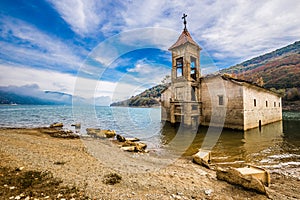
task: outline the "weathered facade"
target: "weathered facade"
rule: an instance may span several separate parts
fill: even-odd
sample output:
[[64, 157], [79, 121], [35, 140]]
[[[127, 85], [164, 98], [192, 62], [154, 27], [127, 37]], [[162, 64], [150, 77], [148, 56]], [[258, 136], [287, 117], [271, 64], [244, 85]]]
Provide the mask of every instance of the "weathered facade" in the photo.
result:
[[186, 27], [176, 42], [169, 49], [172, 53], [172, 60], [171, 83], [170, 87], [162, 93], [161, 101], [162, 109], [161, 117], [163, 121], [168, 121], [172, 123], [182, 123], [187, 126], [197, 126], [201, 125], [208, 126], [221, 126], [227, 128], [246, 130], [277, 121], [282, 121], [281, 96], [278, 94], [254, 84], [241, 80], [233, 78], [227, 75], [218, 75], [207, 77], [201, 77], [200, 60], [200, 54], [201, 48], [192, 38]]

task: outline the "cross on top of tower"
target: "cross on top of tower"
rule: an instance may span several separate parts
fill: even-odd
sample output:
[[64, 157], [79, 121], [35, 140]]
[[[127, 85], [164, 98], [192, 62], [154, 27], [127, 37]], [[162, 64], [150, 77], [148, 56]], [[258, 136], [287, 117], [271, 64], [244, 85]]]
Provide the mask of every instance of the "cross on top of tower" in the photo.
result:
[[184, 20], [183, 24], [184, 22], [184, 30], [186, 31], [187, 30], [186, 27], [187, 22], [186, 19], [187, 16], [184, 12], [182, 19]]

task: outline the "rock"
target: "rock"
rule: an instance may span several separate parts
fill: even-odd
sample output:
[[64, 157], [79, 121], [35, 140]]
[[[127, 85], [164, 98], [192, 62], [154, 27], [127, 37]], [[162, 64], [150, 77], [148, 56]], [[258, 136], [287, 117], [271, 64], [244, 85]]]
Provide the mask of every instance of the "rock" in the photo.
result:
[[116, 136], [116, 134], [115, 130], [102, 130], [107, 138], [112, 138]]
[[211, 159], [211, 152], [206, 150], [202, 150], [200, 149], [197, 153], [193, 155], [193, 162], [208, 168], [210, 168], [209, 164]]
[[134, 146], [124, 146], [120, 148], [124, 151], [126, 151], [132, 152], [136, 151], [136, 147]]
[[247, 189], [251, 189], [263, 194], [266, 194], [266, 190], [262, 182], [254, 176], [248, 175], [243, 175], [239, 170], [235, 168], [230, 167], [226, 170], [225, 170], [221, 168], [217, 168], [217, 179], [222, 180], [223, 180], [232, 184], [239, 185]]
[[147, 146], [146, 144], [141, 142], [137, 142], [125, 141], [122, 145], [122, 147], [135, 147], [134, 150], [136, 152], [145, 152], [145, 150]]
[[144, 152], [147, 146], [147, 144], [140, 142], [135, 143], [136, 145], [136, 150], [139, 152]]
[[74, 126], [76, 128], [81, 128], [81, 123], [73, 123], [75, 124], [71, 124], [71, 126]]
[[16, 168], [15, 172], [16, 171], [21, 171], [26, 167], [20, 167]]
[[134, 142], [129, 141], [125, 141], [122, 145], [122, 147], [131, 146], [136, 146], [136, 143]]
[[98, 128], [87, 128], [86, 131], [88, 132], [86, 133], [95, 137], [102, 138], [111, 138], [115, 137], [116, 133], [115, 130], [102, 130]]
[[205, 190], [204, 193], [209, 196], [212, 192], [212, 189], [207, 189], [209, 190]]
[[63, 127], [63, 123], [59, 122], [57, 122], [52, 124], [51, 123], [50, 128], [62, 128]]
[[42, 129], [41, 131], [46, 134], [50, 135], [52, 137], [60, 138], [71, 139], [75, 139], [79, 138], [79, 135], [73, 133], [73, 131], [69, 130], [58, 129], [48, 128], [44, 128], [46, 129]]
[[120, 142], [125, 142], [126, 141], [125, 137], [124, 137], [120, 135], [116, 135], [117, 140]]
[[105, 135], [103, 132], [102, 133], [100, 128], [87, 128], [86, 130], [87, 134], [92, 136], [97, 137], [104, 138], [105, 136]]
[[124, 139], [128, 141], [135, 142], [140, 141], [140, 139], [138, 138], [126, 138]]

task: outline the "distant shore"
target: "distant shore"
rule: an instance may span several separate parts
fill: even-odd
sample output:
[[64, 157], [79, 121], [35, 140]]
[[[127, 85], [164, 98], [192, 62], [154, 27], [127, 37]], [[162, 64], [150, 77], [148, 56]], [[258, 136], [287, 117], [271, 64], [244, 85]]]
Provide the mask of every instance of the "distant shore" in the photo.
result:
[[[73, 191], [75, 197], [88, 197], [91, 199], [196, 199], [269, 199], [264, 195], [258, 194], [216, 179], [216, 173], [213, 171], [192, 163], [190, 157], [180, 158], [171, 164], [154, 172], [144, 171], [138, 167], [138, 163], [124, 160], [124, 168], [120, 171], [106, 164], [106, 160], [97, 159], [89, 153], [86, 145], [90, 144], [97, 145], [98, 148], [106, 148], [101, 142], [102, 140], [89, 138], [81, 139], [76, 138], [70, 139], [52, 137], [41, 128], [0, 128], [0, 157], [0, 169], [12, 170], [10, 174], [13, 178], [19, 178], [12, 175], [15, 169], [21, 169], [25, 172], [30, 170], [34, 170], [38, 172], [47, 171], [53, 174], [53, 178], [62, 181], [61, 185], [71, 188], [75, 186], [77, 189], [64, 191], [70, 191], [64, 194], [60, 194], [60, 198], [71, 197]], [[269, 196], [274, 199], [300, 198], [299, 191], [299, 181], [277, 174], [271, 174], [271, 186], [268, 188]], [[0, 187], [0, 194], [8, 198], [12, 196], [20, 195], [21, 190], [15, 190], [13, 185], [2, 184]], [[41, 184], [31, 188], [33, 196], [38, 197], [48, 195], [52, 198], [56, 198], [58, 194], [51, 192], [47, 194], [48, 190]], [[120, 178], [120, 182], [113, 185], [106, 181], [107, 175], [114, 175]], [[126, 165], [137, 168], [135, 173], [127, 171]], [[131, 154], [128, 152], [123, 152], [128, 156], [133, 155], [138, 156], [149, 156], [149, 154]], [[6, 180], [5, 176], [0, 174], [0, 183]], [[25, 196], [30, 194], [25, 192]]]

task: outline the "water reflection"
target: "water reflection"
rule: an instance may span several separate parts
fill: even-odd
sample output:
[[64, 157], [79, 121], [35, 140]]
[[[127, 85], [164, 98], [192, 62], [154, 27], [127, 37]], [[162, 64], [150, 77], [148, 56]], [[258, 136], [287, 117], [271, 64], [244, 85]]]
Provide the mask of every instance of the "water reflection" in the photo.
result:
[[296, 147], [300, 147], [300, 121], [298, 120], [284, 120], [283, 123], [284, 141], [287, 143]]
[[[252, 129], [248, 131], [237, 131], [226, 129], [224, 129], [212, 150], [213, 162], [218, 164], [225, 163], [229, 164], [238, 163], [256, 163], [265, 158], [267, 152], [271, 153], [271, 149], [275, 149], [283, 143], [283, 129], [282, 122], [277, 122], [262, 127], [262, 129]], [[168, 149], [178, 153], [182, 153], [183, 156], [190, 156], [196, 153], [199, 148], [203, 148], [203, 141], [208, 139], [214, 135], [214, 131], [211, 131], [208, 136], [208, 127], [200, 127], [196, 135], [188, 129], [179, 131], [179, 127], [174, 127], [167, 123], [165, 123], [161, 131], [161, 141]], [[193, 139], [192, 143], [187, 148], [183, 149], [187, 140], [191, 140], [192, 137]], [[176, 143], [172, 141], [179, 132], [179, 139]], [[218, 129], [215, 130], [217, 133]]]

